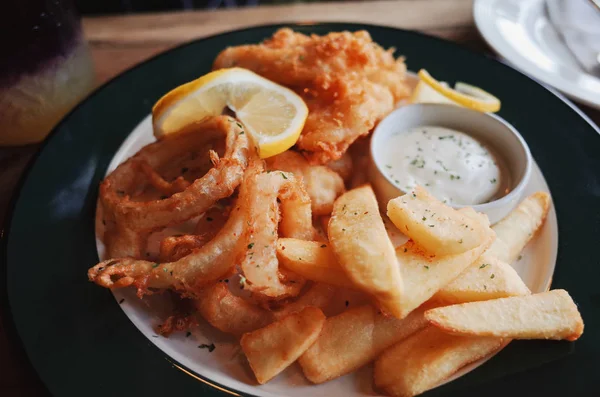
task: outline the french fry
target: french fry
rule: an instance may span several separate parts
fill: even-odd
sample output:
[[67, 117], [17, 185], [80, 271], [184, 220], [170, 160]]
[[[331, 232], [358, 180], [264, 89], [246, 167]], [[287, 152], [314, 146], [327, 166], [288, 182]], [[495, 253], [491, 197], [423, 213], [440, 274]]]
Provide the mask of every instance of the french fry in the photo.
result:
[[[460, 275], [437, 292], [432, 299], [447, 304], [452, 304], [493, 299], [512, 296], [527, 295], [530, 291], [513, 268], [509, 265], [491, 256], [485, 254], [475, 262], [466, 268]], [[341, 287], [352, 287], [352, 283], [336, 261], [330, 248], [324, 243], [293, 239], [279, 238], [278, 254], [281, 262], [285, 267], [310, 280], [322, 282]], [[282, 247], [287, 247], [282, 251]]]
[[489, 219], [486, 214], [477, 212], [471, 207], [464, 207], [459, 209], [458, 208], [458, 212], [471, 218], [477, 220], [483, 225], [488, 228], [490, 225]]
[[[414, 191], [389, 201], [387, 207], [387, 215], [400, 231], [416, 242], [428, 252], [435, 255], [454, 255], [463, 253], [482, 245], [486, 238], [489, 222], [481, 221], [480, 215], [474, 217], [475, 211], [465, 213], [454, 209], [436, 199], [421, 187], [417, 187]], [[481, 216], [487, 220], [485, 214]]]
[[295, 312], [299, 312], [305, 308], [310, 306], [318, 308], [324, 311], [325, 307], [329, 304], [335, 293], [335, 288], [330, 285], [321, 283], [315, 283], [302, 295], [296, 300], [285, 305], [282, 309], [272, 312], [278, 320], [279, 319]]
[[306, 377], [313, 383], [322, 383], [351, 372], [367, 364], [376, 358], [384, 350], [418, 330], [426, 326], [422, 310], [416, 310], [403, 320], [383, 315], [370, 305], [366, 305], [347, 310], [336, 316], [328, 318], [319, 337], [313, 345], [300, 357], [299, 362]]
[[522, 201], [510, 214], [492, 227], [497, 237], [494, 243], [488, 251], [488, 253], [509, 264], [515, 261], [525, 246], [533, 237], [537, 231], [545, 221], [550, 205], [550, 197], [548, 193], [544, 192], [536, 192]]
[[466, 365], [486, 356], [499, 349], [503, 346], [504, 342], [502, 338], [483, 337], [463, 337], [447, 334], [431, 326], [418, 332], [384, 352], [375, 362], [374, 377], [376, 387], [395, 397], [411, 397], [424, 392], [434, 387]]
[[[466, 269], [455, 279], [445, 286], [434, 295], [432, 299], [448, 304], [452, 304], [493, 299], [504, 297], [524, 295], [531, 293], [513, 268], [509, 265], [491, 256], [485, 254]], [[281, 263], [287, 268], [305, 278], [341, 287], [352, 287], [352, 284], [335, 259], [331, 250], [325, 243], [294, 239], [280, 238], [278, 245], [278, 253]], [[282, 251], [283, 246], [287, 248]]]
[[480, 302], [465, 303], [432, 309], [426, 312], [425, 316], [431, 324], [446, 332], [460, 335], [505, 337], [515, 339], [552, 339], [559, 340], [564, 339], [572, 341], [578, 339], [583, 332], [584, 325], [578, 309], [566, 290], [554, 290], [547, 292], [525, 296], [504, 298]]
[[200, 294], [195, 304], [201, 316], [209, 322], [214, 327], [222, 331], [236, 336], [240, 336], [245, 333], [264, 327], [275, 320], [272, 313], [248, 302], [243, 299], [232, 294], [227, 286], [223, 283], [217, 283], [212, 286], [203, 290]]
[[326, 283], [342, 287], [355, 288], [352, 282], [338, 263], [336, 258], [327, 243], [310, 241], [288, 238], [279, 238], [277, 245], [277, 254], [281, 265], [301, 276], [305, 278], [313, 281]]
[[426, 301], [463, 272], [468, 267], [476, 261], [491, 244], [493, 239], [493, 234], [489, 228], [486, 231], [487, 237], [483, 244], [473, 249], [460, 254], [440, 256], [432, 256], [424, 252], [411, 240], [396, 250], [405, 289], [398, 306], [398, 317], [402, 318]]
[[315, 342], [325, 322], [325, 316], [318, 308], [308, 307], [299, 312], [288, 316], [263, 328], [243, 335], [240, 342], [242, 348], [259, 383], [264, 384], [281, 372], [291, 364]]
[[328, 229], [330, 244], [339, 263], [353, 284], [374, 296], [385, 309], [395, 316], [399, 317], [401, 313], [399, 304], [403, 291], [403, 286], [393, 246], [388, 236], [382, 219], [380, 215], [376, 198], [371, 187], [367, 185], [348, 191], [337, 199], [334, 206]]
[[494, 257], [484, 253], [478, 260], [467, 268], [455, 279], [438, 291], [432, 299], [449, 304], [453, 304], [494, 299], [513, 296], [528, 295], [530, 291], [514, 269], [506, 263]]

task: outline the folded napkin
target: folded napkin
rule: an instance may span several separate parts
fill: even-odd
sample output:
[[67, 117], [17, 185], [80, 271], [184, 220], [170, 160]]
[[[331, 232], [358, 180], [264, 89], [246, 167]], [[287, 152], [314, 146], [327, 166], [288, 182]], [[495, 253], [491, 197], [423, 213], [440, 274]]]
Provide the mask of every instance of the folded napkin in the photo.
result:
[[600, 26], [600, 10], [593, 5], [589, 0], [546, 0], [546, 8], [551, 23], [559, 33], [567, 46], [578, 62], [586, 72], [600, 75]]

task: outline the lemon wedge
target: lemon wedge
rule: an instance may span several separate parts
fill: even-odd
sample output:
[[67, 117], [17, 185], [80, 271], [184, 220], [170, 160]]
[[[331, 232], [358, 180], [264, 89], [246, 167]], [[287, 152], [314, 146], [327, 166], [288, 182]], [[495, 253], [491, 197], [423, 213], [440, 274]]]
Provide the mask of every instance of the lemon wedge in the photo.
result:
[[241, 121], [257, 147], [261, 158], [267, 158], [285, 151], [295, 144], [299, 137], [308, 114], [308, 109], [302, 98], [291, 90], [264, 78], [248, 70], [240, 68], [229, 68], [211, 72], [191, 82], [179, 86], [162, 97], [154, 106], [152, 110], [154, 134], [158, 139], [177, 132], [187, 125], [221, 113], [227, 108], [234, 112], [237, 119]]
[[454, 89], [450, 87], [445, 83], [438, 81], [434, 78], [425, 70], [421, 69], [418, 74], [420, 79], [416, 86], [411, 98], [411, 103], [445, 103], [458, 105], [482, 112], [497, 112], [500, 108], [501, 104], [500, 100], [491, 94], [478, 87], [460, 82], [456, 83]]

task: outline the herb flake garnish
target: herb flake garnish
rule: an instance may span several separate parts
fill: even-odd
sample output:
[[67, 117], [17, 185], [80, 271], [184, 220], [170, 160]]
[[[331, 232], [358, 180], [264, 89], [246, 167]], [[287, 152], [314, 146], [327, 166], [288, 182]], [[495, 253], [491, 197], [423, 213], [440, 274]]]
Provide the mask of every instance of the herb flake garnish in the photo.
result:
[[197, 347], [203, 349], [208, 349], [209, 353], [210, 353], [214, 351], [216, 347], [214, 343], [209, 343], [211, 344], [202, 344]]

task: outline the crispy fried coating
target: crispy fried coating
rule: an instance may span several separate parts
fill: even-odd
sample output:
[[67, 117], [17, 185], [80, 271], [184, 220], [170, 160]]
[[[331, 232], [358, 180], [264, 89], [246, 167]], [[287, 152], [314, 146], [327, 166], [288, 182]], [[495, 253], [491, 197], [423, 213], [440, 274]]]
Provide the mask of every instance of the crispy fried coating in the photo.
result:
[[277, 31], [272, 37], [261, 44], [230, 47], [221, 52], [214, 63], [214, 68], [241, 67], [249, 69], [277, 83], [290, 87], [303, 97], [309, 108], [309, 115], [298, 143], [299, 147], [313, 163], [323, 164], [341, 157], [351, 143], [361, 136], [368, 134], [378, 121], [391, 111], [395, 103], [409, 94], [409, 89], [405, 82], [406, 67], [402, 58], [396, 59], [393, 55], [394, 49], [386, 50], [374, 42], [367, 31], [330, 33], [324, 36], [313, 35], [309, 36], [285, 28]]

